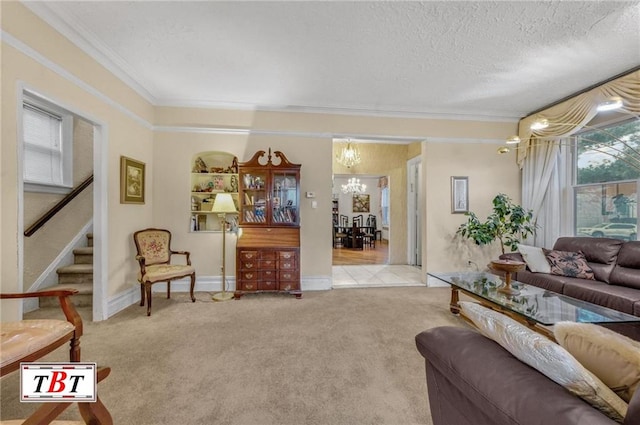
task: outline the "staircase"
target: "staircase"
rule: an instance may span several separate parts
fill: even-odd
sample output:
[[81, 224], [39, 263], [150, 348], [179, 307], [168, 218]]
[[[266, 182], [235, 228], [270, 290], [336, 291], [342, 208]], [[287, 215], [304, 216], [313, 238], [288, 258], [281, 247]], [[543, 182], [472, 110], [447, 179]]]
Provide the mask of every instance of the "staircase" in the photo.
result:
[[[74, 249], [74, 264], [57, 268], [58, 280], [58, 285], [53, 286], [45, 289], [51, 290], [62, 289], [75, 289], [80, 292], [72, 297], [72, 301], [76, 307], [91, 307], [93, 295], [93, 233], [87, 234], [88, 247]], [[40, 300], [40, 308], [58, 306], [59, 302], [57, 298], [46, 297]]]

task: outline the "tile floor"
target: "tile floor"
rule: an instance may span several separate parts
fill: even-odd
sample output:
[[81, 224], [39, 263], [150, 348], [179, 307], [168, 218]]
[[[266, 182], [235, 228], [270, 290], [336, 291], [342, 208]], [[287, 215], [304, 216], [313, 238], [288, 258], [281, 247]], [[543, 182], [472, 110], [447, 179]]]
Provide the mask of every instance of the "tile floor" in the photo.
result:
[[407, 265], [381, 265], [355, 265], [333, 266], [333, 288], [350, 288], [373, 287], [396, 286], [426, 286], [421, 280], [422, 274], [421, 268]]

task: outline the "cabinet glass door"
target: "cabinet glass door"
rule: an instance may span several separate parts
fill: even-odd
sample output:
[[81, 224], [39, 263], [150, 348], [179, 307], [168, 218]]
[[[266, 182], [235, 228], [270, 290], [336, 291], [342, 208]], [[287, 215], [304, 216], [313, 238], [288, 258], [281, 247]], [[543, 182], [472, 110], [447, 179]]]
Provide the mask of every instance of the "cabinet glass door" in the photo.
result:
[[272, 220], [274, 224], [286, 224], [295, 225], [299, 224], [299, 192], [296, 173], [278, 172], [274, 172], [271, 198], [272, 210]]
[[242, 212], [241, 223], [247, 224], [252, 223], [264, 223], [268, 222], [267, 211], [268, 194], [267, 189], [267, 174], [264, 172], [246, 170], [245, 172], [241, 172], [240, 177], [243, 189], [241, 194]]

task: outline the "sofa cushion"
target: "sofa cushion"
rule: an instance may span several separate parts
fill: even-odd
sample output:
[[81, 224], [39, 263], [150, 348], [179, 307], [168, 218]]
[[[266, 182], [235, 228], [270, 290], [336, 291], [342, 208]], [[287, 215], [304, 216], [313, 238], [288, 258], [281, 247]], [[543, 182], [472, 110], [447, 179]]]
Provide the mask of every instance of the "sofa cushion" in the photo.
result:
[[610, 283], [618, 285], [640, 289], [640, 241], [631, 241], [625, 243], [620, 250], [618, 255], [617, 262], [610, 276]]
[[577, 252], [581, 250], [595, 275], [595, 279], [601, 281], [609, 283], [610, 275], [613, 269], [619, 252], [623, 243], [623, 240], [608, 238], [582, 237], [562, 237], [557, 239], [553, 249], [556, 250]]
[[531, 245], [518, 244], [518, 251], [520, 252], [530, 271], [534, 273], [550, 273], [551, 271], [550, 265], [541, 247], [529, 246]]
[[417, 349], [425, 359], [429, 404], [434, 425], [510, 425], [526, 423], [576, 425], [616, 425], [611, 420], [579, 398], [572, 395], [562, 387], [520, 361], [492, 340], [467, 327], [440, 326], [423, 331], [415, 337]]
[[629, 402], [640, 384], [640, 343], [608, 329], [594, 324], [570, 322], [560, 322], [555, 324], [553, 330], [556, 341], [578, 360], [583, 366], [595, 375], [625, 401]]
[[564, 284], [562, 294], [595, 304], [623, 312], [629, 314], [634, 314], [634, 304], [640, 301], [640, 291], [627, 287], [607, 284], [603, 282], [581, 279], [570, 279], [568, 278]]
[[587, 370], [566, 350], [554, 342], [519, 323], [507, 316], [475, 303], [462, 301], [460, 304], [462, 312], [477, 326], [482, 334], [494, 340], [518, 359], [539, 371], [550, 379], [564, 387], [569, 391], [586, 401], [616, 421], [622, 422], [627, 410], [627, 404], [593, 374]]
[[515, 276], [515, 280], [527, 284], [529, 284], [548, 290], [561, 294], [565, 283], [569, 279], [568, 277], [549, 274], [533, 273], [527, 270], [518, 272]]
[[550, 265], [550, 270], [551, 274], [563, 276], [582, 278], [583, 279], [595, 280], [594, 273], [593, 271], [587, 262], [583, 253], [579, 251], [577, 252], [553, 250], [543, 250]]

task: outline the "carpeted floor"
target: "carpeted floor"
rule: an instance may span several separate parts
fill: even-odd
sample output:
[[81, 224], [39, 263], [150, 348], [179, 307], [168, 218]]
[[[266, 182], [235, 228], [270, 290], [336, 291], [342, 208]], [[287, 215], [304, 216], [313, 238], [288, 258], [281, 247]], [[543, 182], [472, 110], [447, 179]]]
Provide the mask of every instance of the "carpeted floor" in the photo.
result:
[[[398, 287], [391, 288], [343, 289], [318, 292], [306, 292], [301, 300], [283, 295], [260, 294], [222, 303], [211, 302], [209, 293], [197, 293], [197, 303], [191, 303], [186, 294], [173, 294], [171, 301], [155, 294], [152, 316], [146, 317], [144, 307], [132, 306], [104, 322], [85, 322], [85, 333], [81, 341], [83, 360], [111, 366], [113, 372], [98, 388], [100, 396], [112, 414], [115, 424], [156, 425], [236, 424], [240, 425], [389, 424], [430, 424], [423, 358], [415, 349], [414, 336], [425, 329], [442, 325], [464, 326], [463, 322], [448, 311], [449, 288]], [[19, 377], [17, 371], [1, 380], [1, 419], [9, 419], [26, 415], [34, 406], [19, 402]], [[66, 361], [66, 350], [60, 349], [46, 361]], [[72, 407], [65, 417], [78, 417], [76, 408]]]

